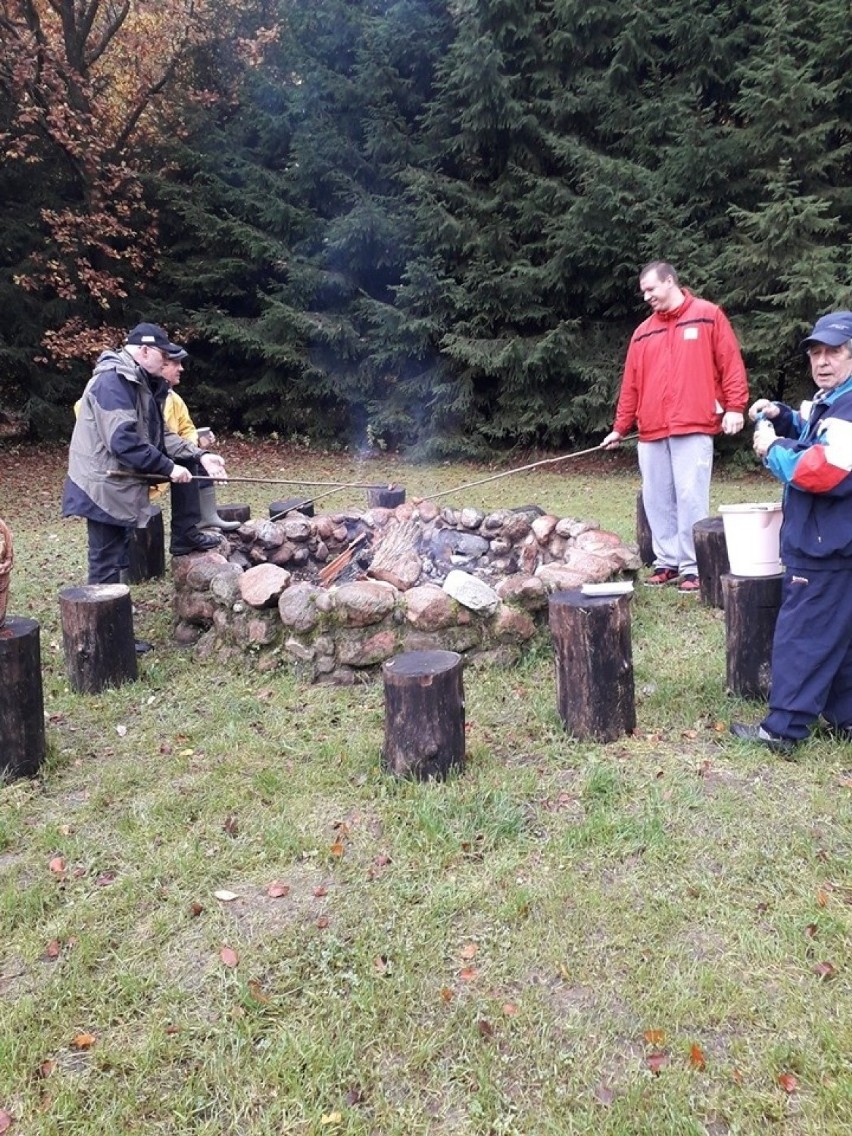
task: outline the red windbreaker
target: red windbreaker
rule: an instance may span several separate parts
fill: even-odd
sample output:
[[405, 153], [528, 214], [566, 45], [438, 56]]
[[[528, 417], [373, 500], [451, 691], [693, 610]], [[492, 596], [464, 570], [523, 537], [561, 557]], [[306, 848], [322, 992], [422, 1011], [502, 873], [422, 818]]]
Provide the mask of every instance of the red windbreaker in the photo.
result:
[[744, 413], [749, 397], [745, 367], [734, 331], [723, 310], [683, 289], [685, 299], [679, 308], [666, 312], [655, 312], [637, 328], [629, 345], [613, 429], [624, 436], [638, 423], [640, 441], [653, 441], [671, 436], [695, 433], [716, 434], [721, 432], [721, 410]]

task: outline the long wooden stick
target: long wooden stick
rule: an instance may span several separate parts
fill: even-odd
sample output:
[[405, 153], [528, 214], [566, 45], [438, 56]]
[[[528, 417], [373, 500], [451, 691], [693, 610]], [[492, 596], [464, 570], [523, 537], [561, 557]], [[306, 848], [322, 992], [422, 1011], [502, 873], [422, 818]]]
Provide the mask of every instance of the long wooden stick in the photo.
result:
[[[356, 488], [361, 489], [375, 489], [394, 488], [393, 484], [388, 486], [373, 483], [350, 483], [312, 482], [301, 480], [289, 480], [232, 476], [227, 475], [223, 478], [210, 475], [191, 475], [192, 480], [199, 481], [215, 481], [223, 484], [228, 483], [240, 483], [282, 485], [342, 489]], [[150, 480], [160, 483], [168, 482], [168, 478], [161, 474], [150, 474], [124, 470], [109, 470], [107, 476], [116, 477], [130, 477], [143, 480]]]
[[[590, 448], [572, 453], [538, 461], [481, 479], [430, 495], [427, 500], [433, 500], [450, 494], [455, 493], [505, 477], [524, 472], [540, 467], [584, 456], [604, 449], [603, 445], [599, 444]], [[619, 443], [636, 439], [639, 434], [630, 434], [620, 439]]]

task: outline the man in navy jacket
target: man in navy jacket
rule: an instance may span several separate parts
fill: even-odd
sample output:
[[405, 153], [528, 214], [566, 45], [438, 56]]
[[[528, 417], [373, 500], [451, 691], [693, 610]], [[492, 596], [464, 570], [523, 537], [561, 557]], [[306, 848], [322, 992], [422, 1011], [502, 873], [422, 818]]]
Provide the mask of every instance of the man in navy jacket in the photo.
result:
[[785, 568], [782, 603], [773, 641], [769, 712], [758, 726], [732, 723], [731, 732], [739, 738], [761, 743], [779, 752], [790, 752], [821, 715], [846, 741], [852, 738], [852, 471], [852, 311], [844, 310], [823, 315], [803, 342], [818, 391], [810, 406], [798, 413], [783, 404], [760, 399], [750, 407], [749, 416], [756, 423], [754, 449], [784, 486], [781, 558]]

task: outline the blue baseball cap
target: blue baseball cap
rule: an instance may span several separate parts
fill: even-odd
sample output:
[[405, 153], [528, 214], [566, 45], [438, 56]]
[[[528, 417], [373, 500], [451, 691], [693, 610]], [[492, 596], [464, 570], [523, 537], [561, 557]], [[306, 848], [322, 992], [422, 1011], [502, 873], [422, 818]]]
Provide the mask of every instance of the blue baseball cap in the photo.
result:
[[822, 344], [835, 347], [852, 340], [852, 311], [842, 310], [824, 315], [817, 320], [810, 335], [802, 341], [801, 345], [805, 350], [812, 344]]
[[165, 352], [174, 357], [182, 357], [175, 354], [184, 350], [181, 347], [171, 342], [163, 328], [152, 323], [140, 323], [129, 332], [124, 343], [129, 345], [146, 346], [153, 347]]

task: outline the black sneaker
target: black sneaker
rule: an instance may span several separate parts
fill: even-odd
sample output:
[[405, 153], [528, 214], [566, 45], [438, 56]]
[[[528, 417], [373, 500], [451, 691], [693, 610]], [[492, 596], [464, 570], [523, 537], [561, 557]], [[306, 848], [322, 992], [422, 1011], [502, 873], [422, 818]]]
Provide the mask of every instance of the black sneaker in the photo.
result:
[[731, 734], [741, 740], [761, 744], [773, 752], [790, 755], [798, 744], [797, 740], [777, 735], [773, 735], [758, 724], [745, 724], [733, 722], [729, 728]]
[[209, 551], [219, 547], [220, 541], [218, 537], [198, 532], [185, 533], [180, 541], [172, 544], [170, 548], [171, 555], [175, 556], [188, 555], [194, 552]]
[[135, 640], [135, 652], [138, 656], [154, 650], [153, 644], [144, 640]]

